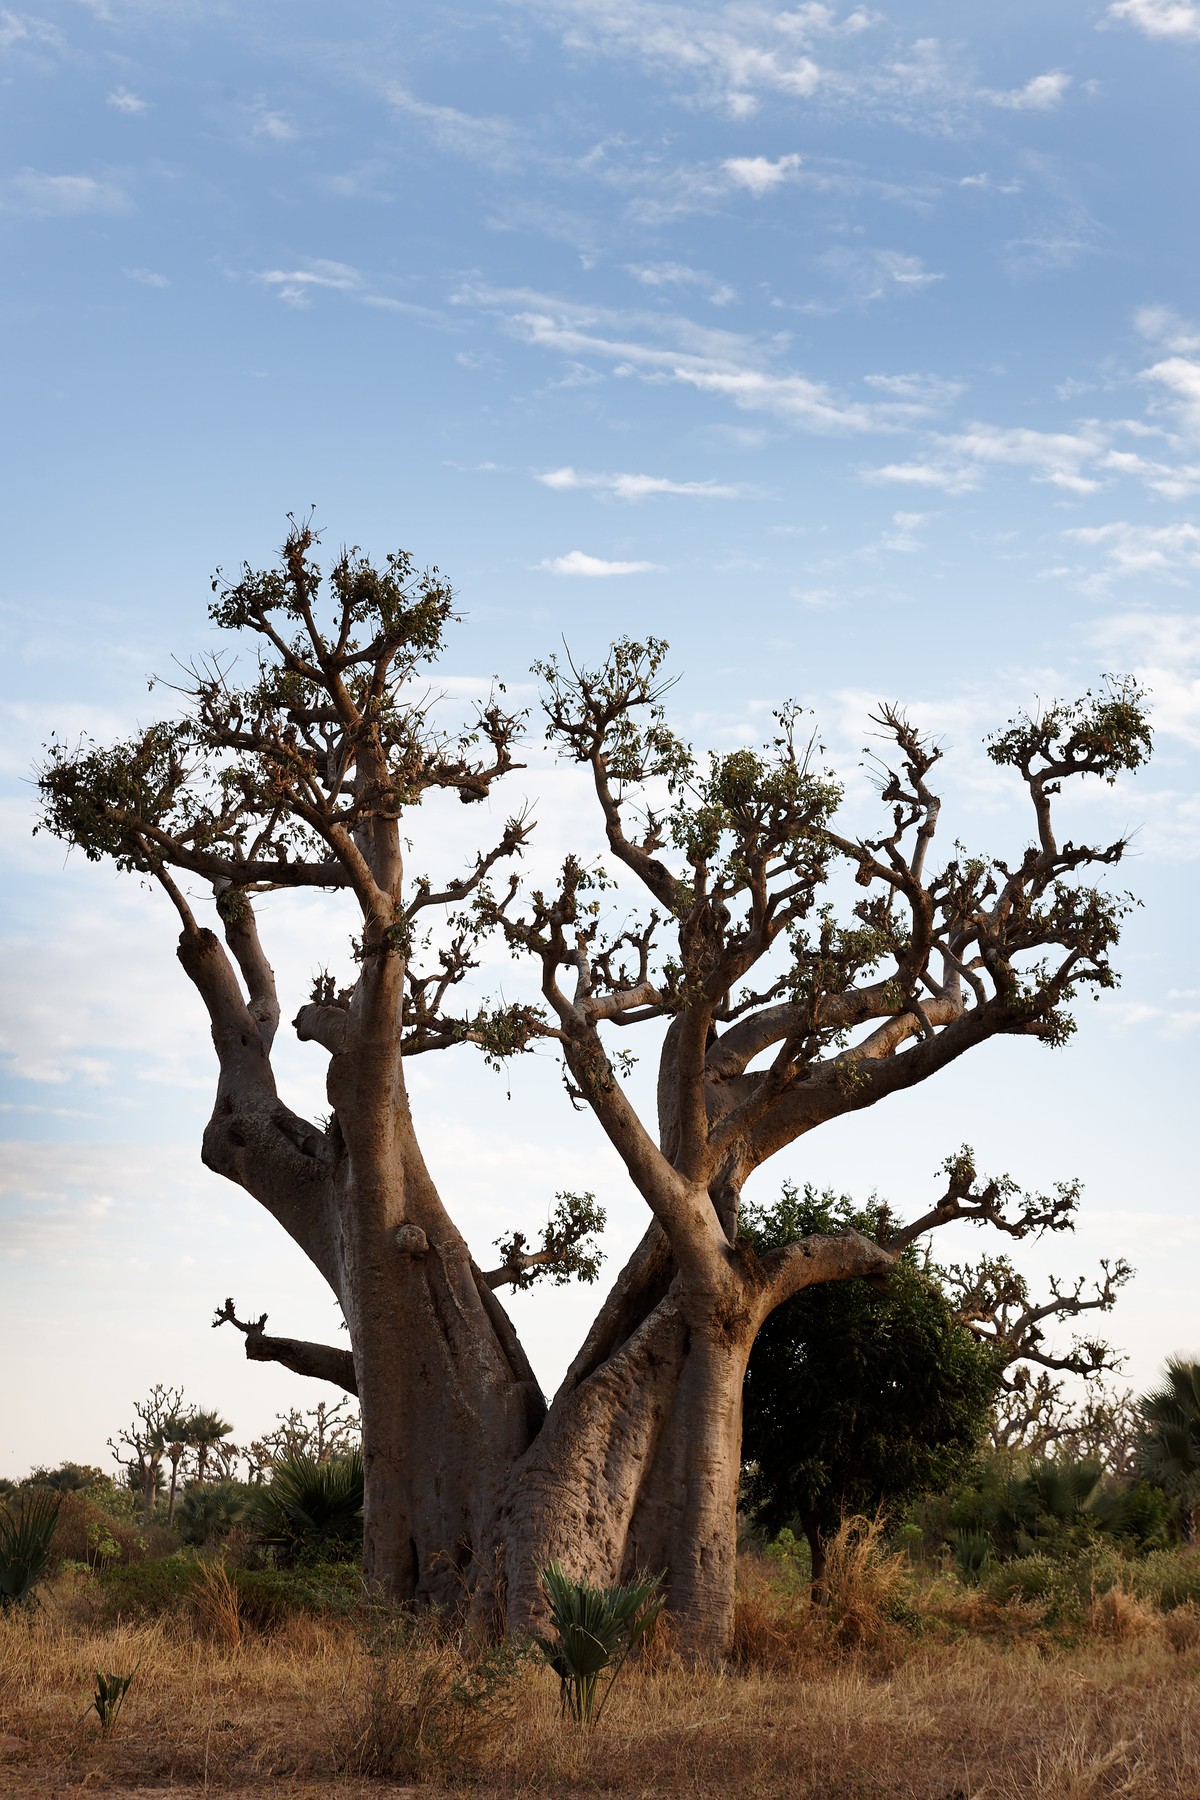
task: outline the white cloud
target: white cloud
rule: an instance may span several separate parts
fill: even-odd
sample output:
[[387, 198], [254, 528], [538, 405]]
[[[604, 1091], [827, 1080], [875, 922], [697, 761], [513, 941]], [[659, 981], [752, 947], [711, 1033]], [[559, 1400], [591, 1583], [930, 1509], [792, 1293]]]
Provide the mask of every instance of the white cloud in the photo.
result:
[[1156, 382], [1166, 390], [1169, 404], [1177, 411], [1184, 426], [1191, 432], [1200, 434], [1200, 362], [1184, 356], [1172, 356], [1153, 365], [1143, 372], [1144, 378]]
[[1149, 691], [1154, 728], [1200, 748], [1200, 620], [1177, 613], [1131, 612], [1108, 617], [1094, 631], [1095, 642], [1122, 668], [1128, 668]]
[[736, 290], [703, 271], [675, 262], [666, 262], [648, 265], [627, 265], [628, 272], [642, 285], [655, 289], [667, 287], [690, 287], [699, 289], [714, 306], [724, 306], [738, 298]]
[[137, 115], [149, 109], [148, 102], [124, 87], [119, 87], [107, 95], [107, 104], [116, 110], [129, 115]]
[[1012, 428], [977, 423], [960, 433], [939, 435], [932, 440], [933, 456], [865, 471], [865, 477], [872, 481], [935, 486], [948, 493], [965, 493], [978, 487], [987, 464], [1029, 469], [1033, 479], [1082, 496], [1096, 491], [1102, 482], [1083, 470], [1104, 456], [1109, 446], [1108, 432], [1092, 423], [1075, 432], [1045, 432], [1023, 427]]
[[915, 552], [922, 547], [918, 534], [920, 530], [934, 515], [921, 512], [896, 511], [892, 516], [894, 530], [881, 539], [882, 548], [906, 554]]
[[1019, 89], [1003, 91], [985, 91], [985, 96], [993, 105], [1012, 110], [1049, 111], [1059, 105], [1071, 83], [1071, 76], [1061, 71], [1054, 71], [1034, 77]]
[[705, 7], [663, 3], [657, 0], [530, 0], [531, 7], [557, 22], [570, 49], [632, 57], [652, 69], [665, 70], [686, 81], [700, 104], [720, 106], [736, 119], [754, 115], [764, 94], [810, 99], [822, 81], [822, 68], [808, 51], [815, 40], [859, 35], [871, 17], [861, 8], [839, 23], [834, 8], [806, 3], [784, 12], [746, 3]]
[[947, 448], [967, 465], [993, 463], [1033, 469], [1035, 480], [1048, 482], [1070, 492], [1085, 494], [1097, 490], [1099, 482], [1081, 472], [1084, 465], [1098, 458], [1107, 446], [1106, 434], [1096, 426], [1076, 432], [1045, 432], [1023, 427], [1005, 428], [976, 423], [965, 432], [944, 439]]
[[1187, 353], [1200, 351], [1200, 332], [1172, 308], [1161, 305], [1139, 307], [1134, 316], [1135, 327], [1142, 336], [1174, 352]]
[[169, 279], [163, 275], [147, 269], [138, 267], [131, 267], [121, 270], [126, 278], [142, 285], [157, 289], [164, 289], [170, 286]]
[[251, 111], [249, 128], [251, 136], [280, 144], [291, 142], [301, 136], [298, 127], [284, 114], [267, 106], [265, 102], [260, 101]]
[[47, 218], [89, 213], [118, 213], [128, 210], [131, 203], [127, 194], [115, 184], [84, 175], [53, 175], [27, 168], [0, 181], [0, 213], [33, 218]]
[[558, 557], [544, 559], [539, 566], [544, 570], [557, 575], [591, 577], [611, 577], [650, 572], [661, 566], [649, 561], [612, 561], [599, 558], [578, 550], [574, 550]]
[[763, 156], [730, 158], [724, 161], [722, 167], [735, 185], [747, 188], [757, 199], [762, 197], [795, 176], [801, 167], [802, 158], [792, 152], [773, 161]]
[[523, 7], [558, 29], [569, 49], [582, 56], [601, 55], [633, 61], [652, 74], [663, 74], [688, 104], [719, 108], [738, 121], [754, 117], [765, 100], [802, 105], [806, 113], [816, 110], [882, 117], [921, 129], [940, 128], [969, 114], [976, 88], [964, 72], [949, 66], [943, 44], [931, 37], [916, 39], [889, 26], [882, 13], [859, 6], [843, 14], [834, 6], [810, 3], [781, 8], [756, 0], [680, 4], [665, 0], [521, 0]]
[[863, 471], [863, 478], [874, 483], [933, 487], [952, 495], [975, 491], [980, 485], [980, 472], [973, 468], [958, 468], [926, 461], [891, 463]]
[[746, 496], [752, 491], [743, 485], [722, 483], [714, 481], [676, 481], [668, 478], [629, 473], [582, 473], [569, 466], [537, 475], [536, 480], [555, 491], [585, 490], [610, 494], [619, 499], [634, 501], [658, 495], [670, 495], [716, 499], [734, 499]]
[[1106, 17], [1113, 20], [1127, 22], [1152, 37], [1185, 41], [1200, 41], [1200, 6], [1185, 0], [1118, 0], [1108, 10]]

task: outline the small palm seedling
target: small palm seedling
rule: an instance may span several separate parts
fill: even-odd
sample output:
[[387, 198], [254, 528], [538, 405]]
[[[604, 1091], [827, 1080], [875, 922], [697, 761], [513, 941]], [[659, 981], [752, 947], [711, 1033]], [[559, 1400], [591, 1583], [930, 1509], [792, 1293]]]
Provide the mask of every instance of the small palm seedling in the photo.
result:
[[15, 1511], [0, 1508], [0, 1610], [18, 1605], [28, 1600], [49, 1566], [51, 1545], [61, 1502], [61, 1495], [36, 1489], [23, 1495]]
[[627, 1658], [657, 1619], [665, 1600], [659, 1591], [661, 1576], [641, 1576], [624, 1585], [598, 1589], [583, 1581], [571, 1581], [558, 1562], [552, 1562], [542, 1573], [542, 1583], [548, 1599], [557, 1642], [538, 1637], [539, 1646], [559, 1678], [563, 1714], [582, 1724], [598, 1723], [615, 1682]]
[[93, 1700], [87, 1711], [96, 1711], [101, 1729], [106, 1735], [113, 1730], [125, 1698], [141, 1663], [127, 1674], [95, 1672], [95, 1691]]

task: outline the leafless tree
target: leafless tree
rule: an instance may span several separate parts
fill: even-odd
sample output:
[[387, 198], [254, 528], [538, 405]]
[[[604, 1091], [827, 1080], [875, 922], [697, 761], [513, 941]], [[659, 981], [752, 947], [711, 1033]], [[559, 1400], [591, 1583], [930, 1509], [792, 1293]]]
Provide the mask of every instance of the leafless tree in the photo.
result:
[[145, 1400], [134, 1403], [134, 1420], [115, 1438], [106, 1440], [119, 1467], [123, 1468], [131, 1486], [136, 1486], [146, 1513], [152, 1512], [156, 1506], [162, 1463], [167, 1453], [168, 1435], [172, 1422], [180, 1413], [183, 1403], [183, 1390], [157, 1382]]

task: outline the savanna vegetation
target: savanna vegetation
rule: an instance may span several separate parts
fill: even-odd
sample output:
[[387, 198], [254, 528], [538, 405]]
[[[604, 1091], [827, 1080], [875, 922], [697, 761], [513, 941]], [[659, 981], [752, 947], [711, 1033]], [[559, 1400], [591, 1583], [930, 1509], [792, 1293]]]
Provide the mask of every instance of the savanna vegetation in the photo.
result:
[[[37, 1471], [5, 1496], [5, 1518], [52, 1517], [49, 1551], [24, 1599], [0, 1608], [0, 1782], [6, 1795], [98, 1791], [350, 1796], [422, 1789], [434, 1794], [796, 1795], [831, 1800], [899, 1794], [922, 1800], [1194, 1795], [1200, 1772], [1193, 1699], [1200, 1662], [1200, 1553], [1186, 1541], [1186, 1508], [1148, 1474], [1126, 1482], [1091, 1463], [993, 1449], [980, 1441], [952, 1484], [878, 1517], [847, 1516], [826, 1537], [818, 1591], [802, 1532], [765, 1529], [743, 1514], [732, 1649], [719, 1669], [685, 1657], [651, 1580], [610, 1597], [581, 1594], [560, 1569], [546, 1571], [551, 1622], [541, 1639], [485, 1639], [451, 1617], [415, 1613], [368, 1590], [346, 1525], [362, 1495], [354, 1454], [282, 1450], [239, 1514], [198, 1544], [129, 1486], [84, 1469]], [[1138, 1467], [1153, 1470], [1162, 1448], [1150, 1396], [1139, 1407]], [[570, 1633], [585, 1623], [603, 1640], [600, 1661], [581, 1659]], [[219, 1472], [199, 1484], [193, 1471], [184, 1496], [224, 1485]]]

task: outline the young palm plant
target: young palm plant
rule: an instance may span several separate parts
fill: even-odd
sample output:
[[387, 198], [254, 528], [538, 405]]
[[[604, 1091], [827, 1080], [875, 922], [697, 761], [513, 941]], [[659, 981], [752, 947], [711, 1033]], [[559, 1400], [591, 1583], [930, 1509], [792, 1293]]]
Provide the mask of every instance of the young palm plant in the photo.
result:
[[42, 1489], [22, 1495], [15, 1511], [0, 1507], [0, 1611], [27, 1601], [48, 1568], [52, 1541], [62, 1496]]
[[598, 1723], [621, 1668], [631, 1652], [657, 1619], [666, 1598], [659, 1592], [662, 1576], [641, 1576], [623, 1585], [599, 1589], [583, 1581], [572, 1581], [556, 1560], [542, 1570], [542, 1584], [548, 1599], [557, 1642], [538, 1637], [537, 1642], [559, 1678], [562, 1713], [580, 1724]]

